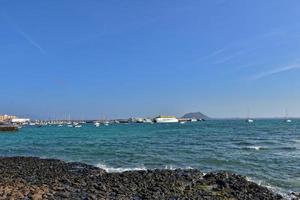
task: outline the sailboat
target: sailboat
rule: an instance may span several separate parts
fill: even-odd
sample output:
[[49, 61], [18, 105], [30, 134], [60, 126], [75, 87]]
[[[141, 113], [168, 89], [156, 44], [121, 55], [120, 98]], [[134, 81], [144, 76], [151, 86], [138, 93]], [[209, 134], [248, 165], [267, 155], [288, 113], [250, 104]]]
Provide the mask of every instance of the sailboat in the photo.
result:
[[254, 121], [253, 119], [247, 119], [246, 122], [251, 123], [255, 122]]
[[100, 123], [99, 122], [95, 122], [94, 125], [94, 126], [99, 127], [100, 125]]
[[246, 123], [247, 122], [248, 123], [253, 123], [255, 121], [249, 117], [250, 113], [249, 115], [250, 112], [248, 108]]
[[288, 110], [286, 108], [285, 113], [285, 122], [290, 123], [292, 122], [292, 120], [288, 118]]

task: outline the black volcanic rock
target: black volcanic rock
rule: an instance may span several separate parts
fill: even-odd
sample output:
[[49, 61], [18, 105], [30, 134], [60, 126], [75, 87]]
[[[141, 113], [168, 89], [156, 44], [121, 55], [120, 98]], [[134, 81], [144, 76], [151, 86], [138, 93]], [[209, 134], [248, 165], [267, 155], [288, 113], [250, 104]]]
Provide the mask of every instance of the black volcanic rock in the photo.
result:
[[205, 175], [198, 170], [159, 170], [137, 171], [131, 171], [120, 173], [107, 173], [103, 170], [89, 165], [78, 163], [66, 163], [60, 160], [19, 157], [12, 157], [10, 158], [0, 158], [0, 199], [100, 199], [136, 199], [134, 200], [151, 199], [198, 199], [215, 200], [228, 199], [253, 200], [257, 199], [272, 200], [278, 200], [283, 198], [281, 196], [273, 193], [266, 188], [248, 181], [242, 176], [225, 172], [211, 173]]
[[200, 112], [195, 112], [193, 113], [189, 113], [185, 114], [182, 118], [191, 118], [198, 119], [198, 120], [202, 119], [206, 120], [210, 118], [209, 117], [205, 115]]
[[4, 124], [0, 124], [0, 132], [3, 132], [1, 131], [6, 132], [12, 132], [13, 131], [14, 132], [18, 130], [18, 127], [11, 125]]

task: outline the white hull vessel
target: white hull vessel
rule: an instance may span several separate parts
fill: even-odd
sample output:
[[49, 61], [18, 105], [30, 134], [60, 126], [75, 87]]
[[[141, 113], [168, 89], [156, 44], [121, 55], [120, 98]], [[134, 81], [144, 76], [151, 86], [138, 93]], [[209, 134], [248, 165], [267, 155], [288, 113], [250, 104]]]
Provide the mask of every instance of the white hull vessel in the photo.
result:
[[143, 120], [143, 123], [152, 123], [154, 122], [150, 119], [147, 118]]
[[155, 122], [158, 123], [177, 123], [180, 121], [175, 117], [169, 116], [171, 117], [167, 116], [160, 116], [156, 118], [155, 117]]

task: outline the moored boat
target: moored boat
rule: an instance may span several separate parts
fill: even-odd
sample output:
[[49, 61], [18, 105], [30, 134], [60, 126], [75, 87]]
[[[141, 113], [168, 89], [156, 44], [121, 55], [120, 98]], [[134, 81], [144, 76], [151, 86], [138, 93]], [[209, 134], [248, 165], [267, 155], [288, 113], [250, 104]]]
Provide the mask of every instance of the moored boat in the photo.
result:
[[252, 119], [247, 119], [246, 122], [249, 123], [253, 123], [255, 121]]
[[153, 120], [157, 123], [177, 123], [180, 121], [174, 116], [161, 116], [161, 115], [157, 117]]

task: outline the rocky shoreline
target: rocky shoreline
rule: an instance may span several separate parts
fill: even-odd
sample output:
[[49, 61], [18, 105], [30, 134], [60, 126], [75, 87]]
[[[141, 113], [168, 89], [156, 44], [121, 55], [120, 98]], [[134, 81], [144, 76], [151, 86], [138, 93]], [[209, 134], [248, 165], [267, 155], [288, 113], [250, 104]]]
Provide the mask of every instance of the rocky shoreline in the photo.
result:
[[131, 199], [135, 200], [148, 199], [205, 199], [209, 200], [216, 199], [232, 199], [251, 200], [256, 199], [275, 200], [284, 199], [279, 194], [275, 194], [266, 188], [246, 180], [246, 178], [242, 176], [225, 172], [203, 174], [198, 170], [161, 170], [131, 171], [120, 173], [107, 173], [102, 169], [92, 166], [80, 163], [67, 163], [59, 160], [51, 159], [42, 159], [31, 157], [0, 157], [0, 199], [91, 199]]

